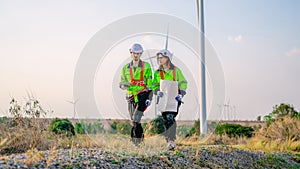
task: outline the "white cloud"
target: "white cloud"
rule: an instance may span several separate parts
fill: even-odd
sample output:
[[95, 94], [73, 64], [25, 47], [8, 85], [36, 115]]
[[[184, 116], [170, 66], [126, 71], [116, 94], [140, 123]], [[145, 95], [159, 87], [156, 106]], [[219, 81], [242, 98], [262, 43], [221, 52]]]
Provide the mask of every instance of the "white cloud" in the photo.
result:
[[236, 36], [234, 40], [237, 42], [241, 42], [242, 41], [242, 37], [243, 36], [239, 35], [237, 37]]
[[228, 36], [227, 39], [229, 42], [235, 42], [240, 43], [241, 42], [243, 38], [242, 35], [239, 35], [234, 37], [232, 36]]
[[[146, 49], [150, 49], [148, 48], [155, 49], [159, 49], [163, 47], [165, 47], [157, 41], [159, 41], [157, 37], [149, 36], [151, 35], [147, 35], [143, 37], [142, 41]], [[164, 42], [163, 40], [162, 42]]]
[[229, 41], [233, 41], [234, 38], [230, 36], [228, 36], [227, 39]]
[[285, 53], [287, 56], [293, 56], [291, 57], [295, 56], [299, 56], [300, 54], [300, 49], [298, 48], [294, 48], [290, 50]]

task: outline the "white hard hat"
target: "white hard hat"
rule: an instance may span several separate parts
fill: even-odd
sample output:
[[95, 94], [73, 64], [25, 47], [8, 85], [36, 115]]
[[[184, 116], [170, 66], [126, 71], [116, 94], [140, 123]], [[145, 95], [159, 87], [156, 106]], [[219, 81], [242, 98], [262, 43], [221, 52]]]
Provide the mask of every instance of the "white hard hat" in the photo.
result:
[[132, 45], [132, 46], [129, 50], [130, 52], [137, 53], [142, 53], [143, 52], [143, 48], [140, 44], [136, 43]]
[[165, 49], [160, 50], [157, 54], [157, 57], [160, 53], [161, 54], [164, 56], [170, 58], [168, 59], [172, 59], [172, 54], [169, 50]]

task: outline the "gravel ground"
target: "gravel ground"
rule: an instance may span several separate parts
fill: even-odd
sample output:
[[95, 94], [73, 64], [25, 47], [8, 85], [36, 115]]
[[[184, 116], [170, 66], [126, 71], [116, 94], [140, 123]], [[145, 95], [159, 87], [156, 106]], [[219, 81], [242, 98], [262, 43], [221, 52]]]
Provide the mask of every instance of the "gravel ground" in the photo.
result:
[[252, 168], [276, 168], [280, 169], [285, 168], [300, 169], [300, 157], [294, 155], [283, 153], [273, 153], [251, 152], [224, 146], [179, 146], [176, 150], [172, 151], [164, 150], [155, 154], [129, 153], [123, 152], [121, 153], [104, 151], [100, 149], [67, 149], [48, 151], [31, 151], [21, 154], [14, 154], [7, 156], [0, 156], [0, 168], [80, 168], [158, 168], [243, 168], [247, 169]]

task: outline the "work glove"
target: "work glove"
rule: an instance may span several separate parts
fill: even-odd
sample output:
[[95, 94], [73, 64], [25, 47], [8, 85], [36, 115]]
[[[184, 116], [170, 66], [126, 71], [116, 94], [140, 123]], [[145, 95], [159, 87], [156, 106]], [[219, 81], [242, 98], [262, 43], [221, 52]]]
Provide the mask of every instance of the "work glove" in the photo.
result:
[[168, 120], [174, 120], [174, 114], [167, 114], [166, 117]]
[[176, 101], [178, 102], [182, 102], [182, 95], [180, 94], [178, 94], [175, 98]]
[[148, 98], [145, 102], [146, 107], [150, 106], [151, 102]]
[[129, 84], [127, 83], [121, 83], [120, 86], [121, 89], [124, 90], [125, 90], [129, 88]]
[[164, 92], [162, 91], [157, 91], [157, 96], [161, 98], [162, 97], [164, 96]]

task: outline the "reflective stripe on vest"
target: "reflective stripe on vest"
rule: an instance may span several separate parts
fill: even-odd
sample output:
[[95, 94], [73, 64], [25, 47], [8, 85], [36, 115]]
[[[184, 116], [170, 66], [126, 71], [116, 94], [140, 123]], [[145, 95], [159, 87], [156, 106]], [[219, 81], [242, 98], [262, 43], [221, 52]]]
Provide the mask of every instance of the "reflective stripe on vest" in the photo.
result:
[[142, 61], [140, 76], [140, 79], [139, 80], [135, 80], [133, 74], [132, 67], [130, 67], [130, 78], [131, 82], [133, 85], [146, 87], [146, 85], [144, 83], [144, 61]]
[[[136, 93], [134, 94], [130, 97], [129, 97], [127, 101], [130, 102], [132, 100], [136, 101], [135, 102], [139, 101], [136, 99], [138, 99], [137, 96], [138, 95], [143, 92], [144, 92], [145, 87], [146, 89], [146, 84], [144, 82], [144, 61], [142, 61], [140, 76], [140, 79], [139, 80], [135, 80], [133, 74], [132, 68], [130, 65], [130, 76], [131, 84], [138, 86], [142, 86], [144, 88], [142, 89]], [[148, 92], [147, 90], [146, 92]]]

